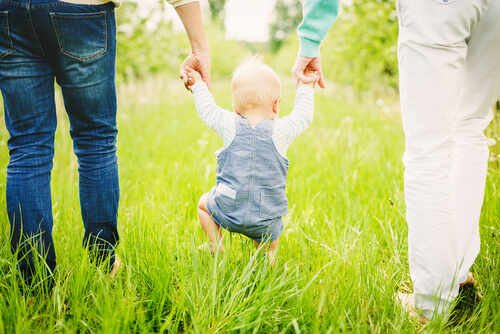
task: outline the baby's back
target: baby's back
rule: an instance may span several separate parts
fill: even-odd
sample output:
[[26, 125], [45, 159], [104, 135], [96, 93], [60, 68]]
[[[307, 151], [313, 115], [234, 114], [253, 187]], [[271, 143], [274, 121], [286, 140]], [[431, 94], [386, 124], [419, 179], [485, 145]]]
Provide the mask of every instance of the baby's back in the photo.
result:
[[288, 212], [285, 190], [289, 162], [277, 150], [272, 138], [274, 121], [267, 119], [261, 121], [257, 126], [253, 127], [244, 118], [236, 116], [236, 133], [233, 142], [224, 150], [220, 153], [217, 159], [217, 186], [210, 191], [208, 204], [211, 214], [230, 231], [241, 233], [257, 241], [267, 234], [272, 240], [276, 239], [283, 230], [281, 217]]

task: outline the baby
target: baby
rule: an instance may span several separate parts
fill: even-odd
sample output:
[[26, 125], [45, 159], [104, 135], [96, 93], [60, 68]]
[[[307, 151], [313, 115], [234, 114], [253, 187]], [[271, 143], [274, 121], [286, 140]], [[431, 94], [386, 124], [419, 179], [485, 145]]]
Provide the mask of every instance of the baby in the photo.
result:
[[[216, 186], [200, 197], [197, 210], [202, 229], [208, 237], [211, 252], [219, 251], [223, 252], [223, 237], [221, 229], [242, 234], [252, 239], [258, 249], [261, 242], [269, 242], [268, 251], [269, 262], [273, 267], [280, 236], [285, 228], [282, 218], [288, 212], [287, 199], [285, 192], [289, 162], [286, 157], [286, 151], [292, 141], [308, 127], [312, 120], [314, 104], [314, 84], [299, 83], [295, 100], [295, 108], [289, 116], [279, 119], [279, 110], [281, 99], [281, 85], [278, 75], [268, 66], [263, 64], [255, 57], [240, 65], [234, 72], [231, 87], [234, 113], [217, 106], [210, 92], [198, 72], [188, 67], [186, 68], [193, 93], [196, 109], [201, 119], [223, 139], [223, 147], [216, 152], [217, 161]], [[319, 78], [316, 72], [306, 72], [307, 77]]]

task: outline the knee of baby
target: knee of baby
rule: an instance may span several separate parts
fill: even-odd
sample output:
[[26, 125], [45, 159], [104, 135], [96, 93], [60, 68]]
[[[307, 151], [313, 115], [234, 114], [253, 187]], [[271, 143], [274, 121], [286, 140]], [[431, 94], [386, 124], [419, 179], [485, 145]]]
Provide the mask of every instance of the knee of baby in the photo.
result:
[[206, 193], [200, 197], [198, 204], [198, 209], [203, 209], [201, 210], [207, 211], [207, 202], [208, 194]]

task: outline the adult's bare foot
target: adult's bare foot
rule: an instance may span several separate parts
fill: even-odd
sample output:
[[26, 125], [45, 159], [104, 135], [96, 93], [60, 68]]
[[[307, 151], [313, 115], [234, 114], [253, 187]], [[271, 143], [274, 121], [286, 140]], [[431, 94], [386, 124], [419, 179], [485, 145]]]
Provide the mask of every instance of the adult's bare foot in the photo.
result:
[[121, 264], [121, 259], [117, 256], [119, 255], [115, 255], [115, 259], [114, 264], [112, 269], [109, 273], [108, 275], [111, 279], [112, 278], [115, 276], [117, 272], [120, 268]]
[[459, 284], [460, 287], [462, 287], [466, 285], [472, 285], [476, 282], [475, 281], [473, 277], [473, 275], [470, 271], [467, 276], [467, 277], [466, 281]]
[[418, 312], [414, 305], [414, 294], [409, 294], [401, 292], [398, 292], [396, 296], [396, 302], [402, 306], [408, 314], [410, 318], [417, 319], [420, 323], [425, 324], [429, 323], [430, 320]]

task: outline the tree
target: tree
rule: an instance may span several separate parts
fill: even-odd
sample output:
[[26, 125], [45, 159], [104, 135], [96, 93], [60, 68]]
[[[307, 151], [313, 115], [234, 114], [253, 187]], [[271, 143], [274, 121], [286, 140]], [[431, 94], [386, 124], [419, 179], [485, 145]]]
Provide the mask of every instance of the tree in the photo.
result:
[[276, 16], [274, 21], [270, 27], [270, 39], [272, 51], [275, 52], [281, 47], [286, 38], [289, 33], [294, 32], [302, 20], [302, 2], [299, 0], [277, 0], [275, 4], [275, 14]]
[[398, 21], [394, 2], [390, 0], [353, 0], [351, 5], [344, 5], [337, 21], [330, 30], [321, 48], [322, 61], [325, 65], [323, 71], [329, 78], [333, 78], [339, 82], [350, 85], [358, 91], [369, 91], [376, 87], [398, 87], [397, 45], [398, 31]]
[[209, 2], [211, 17], [213, 20], [217, 20], [222, 16], [226, 1], [227, 0], [211, 0], [207, 2]]

